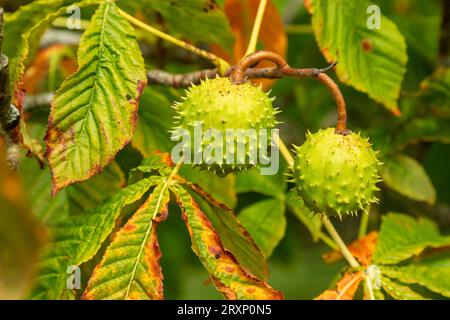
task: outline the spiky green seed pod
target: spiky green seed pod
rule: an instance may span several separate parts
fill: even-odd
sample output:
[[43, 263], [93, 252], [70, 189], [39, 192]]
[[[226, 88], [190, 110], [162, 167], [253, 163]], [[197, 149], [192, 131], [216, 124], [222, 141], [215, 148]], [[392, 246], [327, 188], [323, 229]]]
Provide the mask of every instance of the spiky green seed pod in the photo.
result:
[[[176, 103], [175, 108], [178, 114], [174, 131], [187, 130], [193, 138], [195, 127], [201, 123], [203, 135], [211, 129], [222, 135], [222, 139], [210, 138], [204, 135], [201, 146], [196, 148], [192, 140], [191, 154], [195, 159], [195, 155], [201, 153], [201, 163], [194, 162], [194, 166], [211, 171], [220, 176], [224, 176], [231, 172], [245, 170], [254, 166], [258, 166], [259, 156], [255, 158], [254, 154], [258, 155], [256, 148], [260, 146], [270, 146], [270, 129], [274, 128], [277, 123], [275, 115], [279, 112], [271, 106], [273, 99], [259, 87], [246, 83], [238, 85], [233, 84], [228, 78], [217, 77], [203, 81], [198, 85], [193, 85], [186, 91], [186, 95], [181, 103]], [[260, 134], [261, 129], [268, 131], [267, 137], [262, 141]], [[211, 153], [211, 148], [217, 148], [223, 145], [222, 152], [216, 152], [218, 149]], [[254, 129], [254, 136], [239, 133], [248, 133], [247, 129]]]
[[371, 204], [378, 201], [374, 194], [378, 189], [375, 184], [379, 181], [378, 169], [380, 163], [377, 159], [376, 154], [368, 140], [355, 133], [344, 135], [336, 133], [334, 128], [329, 128], [313, 134], [308, 133], [307, 138], [303, 145], [296, 148], [297, 153], [295, 158], [293, 170], [293, 179], [299, 194], [310, 209], [316, 212], [342, 218], [343, 216], [356, 214], [360, 211], [367, 213]]

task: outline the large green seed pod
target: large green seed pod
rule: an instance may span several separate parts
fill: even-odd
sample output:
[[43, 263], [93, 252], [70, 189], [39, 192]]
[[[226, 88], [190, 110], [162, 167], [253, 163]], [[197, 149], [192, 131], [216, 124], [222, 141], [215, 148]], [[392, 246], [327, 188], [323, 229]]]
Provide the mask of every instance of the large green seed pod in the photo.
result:
[[355, 214], [360, 211], [367, 213], [371, 204], [378, 201], [374, 194], [378, 189], [375, 184], [379, 181], [378, 168], [380, 163], [368, 140], [363, 138], [359, 134], [351, 133], [346, 135], [335, 133], [335, 128], [329, 128], [313, 134], [308, 133], [305, 143], [301, 146], [296, 148], [297, 152], [293, 169], [293, 179], [299, 194], [310, 209], [319, 213], [340, 217]]
[[[203, 81], [197, 86], [193, 85], [187, 91], [182, 103], [176, 103], [175, 108], [178, 113], [174, 131], [179, 133], [187, 130], [193, 137], [197, 127], [197, 134], [200, 123], [203, 136], [201, 147], [196, 147], [193, 138], [191, 143], [191, 156], [201, 155], [201, 162], [193, 165], [211, 171], [222, 176], [234, 171], [241, 171], [258, 165], [259, 157], [253, 157], [256, 148], [260, 146], [270, 146], [270, 131], [277, 123], [274, 116], [279, 112], [272, 107], [272, 102], [275, 98], [270, 98], [261, 88], [248, 83], [237, 85], [233, 84], [228, 78], [217, 77]], [[212, 130], [221, 135], [222, 139], [215, 139], [218, 137], [208, 137], [205, 133]], [[260, 129], [268, 131], [267, 137], [261, 142]], [[246, 135], [247, 129], [254, 129], [255, 136]], [[223, 145], [221, 153], [216, 152], [218, 149], [211, 153], [211, 148], [218, 148]], [[230, 135], [234, 133], [234, 137]]]

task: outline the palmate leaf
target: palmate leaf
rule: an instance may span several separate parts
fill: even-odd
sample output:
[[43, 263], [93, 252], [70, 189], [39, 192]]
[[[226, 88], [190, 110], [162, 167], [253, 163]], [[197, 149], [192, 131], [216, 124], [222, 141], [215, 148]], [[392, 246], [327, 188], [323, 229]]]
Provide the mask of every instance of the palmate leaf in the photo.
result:
[[436, 193], [433, 185], [422, 165], [413, 158], [400, 154], [396, 154], [395, 156], [385, 159], [380, 172], [384, 183], [389, 187], [402, 195], [414, 200], [426, 202], [430, 204], [434, 204], [436, 197]]
[[132, 28], [126, 20], [120, 16], [114, 2], [103, 2], [97, 10], [81, 40], [78, 55], [79, 70], [63, 82], [52, 103], [46, 140], [48, 161], [52, 171], [54, 193], [71, 183], [85, 180], [99, 172], [112, 160], [117, 152], [131, 140], [136, 122], [139, 97], [146, 83], [146, 77], [144, 63]]
[[4, 30], [4, 36], [5, 40], [3, 48], [5, 54], [9, 57], [10, 61], [9, 67], [10, 73], [10, 80], [13, 88], [20, 79], [24, 71], [28, 56], [34, 52], [38, 46], [41, 36], [53, 19], [66, 13], [67, 8], [72, 5], [82, 7], [101, 3], [103, 0], [82, 0], [78, 1], [70, 0], [37, 0], [25, 6], [21, 6], [20, 9], [11, 14], [6, 16]]
[[413, 284], [417, 284], [425, 287], [432, 291], [442, 295], [446, 297], [450, 297], [450, 259], [443, 259], [439, 260], [429, 261], [397, 267], [391, 266], [383, 266], [381, 270], [383, 274], [391, 278], [397, 279], [404, 283]]
[[64, 299], [73, 298], [73, 293], [66, 286], [66, 282], [67, 276], [66, 271], [69, 266], [78, 266], [93, 257], [114, 227], [116, 219], [124, 206], [133, 203], [138, 200], [153, 186], [161, 182], [161, 177], [148, 177], [117, 192], [106, 200], [103, 204], [82, 215], [75, 216], [52, 228], [52, 239], [46, 249], [42, 259], [39, 273], [31, 297], [37, 299]]
[[406, 69], [405, 67], [407, 60], [405, 40], [394, 23], [384, 16], [380, 16], [381, 26], [372, 30], [368, 28], [369, 15], [365, 12], [371, 3], [367, 0], [313, 0], [308, 2], [308, 9], [312, 15], [312, 24], [320, 49], [328, 61], [339, 61], [336, 70], [340, 80], [351, 85], [357, 89], [368, 94], [372, 98], [381, 103], [388, 109], [398, 114], [397, 101]]
[[162, 281], [163, 277], [159, 263], [160, 254], [156, 230], [158, 222], [166, 219], [168, 212], [167, 206], [170, 199], [169, 191], [166, 182], [161, 182], [153, 191], [148, 199], [114, 237], [114, 239], [107, 249], [100, 264], [96, 267], [83, 296], [84, 299], [119, 299], [123, 300], [134, 299], [144, 300], [142, 299], [158, 300], [163, 299], [163, 286]]
[[266, 283], [259, 280], [247, 274], [236, 261], [235, 257], [226, 250], [224, 248], [217, 233], [210, 222], [189, 193], [181, 185], [172, 185], [171, 190], [175, 195], [177, 200], [183, 212], [183, 218], [187, 225], [192, 242], [192, 248], [208, 271], [217, 289], [228, 299], [261, 299], [265, 300], [274, 299], [283, 299], [282, 294], [272, 288]]
[[435, 248], [450, 245], [450, 236], [441, 236], [437, 227], [433, 222], [425, 218], [415, 219], [407, 215], [396, 213], [389, 213], [383, 217], [383, 222], [379, 234], [376, 248], [373, 257], [374, 264], [395, 264], [419, 254], [427, 247], [431, 247]]
[[239, 214], [239, 220], [248, 231], [263, 253], [266, 258], [270, 257], [275, 248], [284, 237], [287, 224], [285, 214], [285, 202], [278, 199], [267, 199], [251, 205], [243, 209]]

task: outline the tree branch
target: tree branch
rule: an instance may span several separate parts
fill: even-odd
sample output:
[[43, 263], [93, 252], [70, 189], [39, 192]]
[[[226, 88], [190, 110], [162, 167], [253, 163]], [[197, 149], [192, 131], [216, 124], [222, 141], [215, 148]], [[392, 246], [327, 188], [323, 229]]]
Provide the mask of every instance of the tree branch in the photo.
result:
[[[291, 68], [283, 58], [275, 53], [267, 51], [259, 51], [247, 56], [236, 65], [230, 68], [225, 72], [224, 76], [229, 76], [232, 82], [238, 85], [244, 83], [249, 79], [265, 78], [270, 79], [274, 79], [286, 77], [301, 78], [313, 78], [319, 81], [326, 86], [333, 96], [336, 103], [338, 116], [336, 128], [336, 132], [340, 134], [349, 134], [346, 125], [347, 117], [345, 100], [337, 84], [328, 76], [324, 73], [335, 67], [336, 62], [323, 69], [315, 68], [309, 68], [299, 69]], [[160, 70], [152, 70], [147, 72], [148, 84], [156, 84], [170, 86], [177, 88], [189, 87], [190, 85], [199, 83], [207, 78], [213, 78], [218, 75], [218, 69], [208, 69], [185, 74], [173, 74]], [[275, 67], [261, 68], [252, 67], [264, 60], [272, 61], [276, 65]]]
[[18, 145], [19, 139], [19, 128], [20, 112], [11, 102], [11, 95], [9, 74], [8, 59], [2, 52], [3, 38], [3, 26], [4, 22], [3, 15], [3, 8], [0, 7], [0, 117], [1, 133], [4, 135], [7, 147], [6, 158], [8, 165], [12, 170], [16, 170], [18, 168], [19, 160], [19, 149]]

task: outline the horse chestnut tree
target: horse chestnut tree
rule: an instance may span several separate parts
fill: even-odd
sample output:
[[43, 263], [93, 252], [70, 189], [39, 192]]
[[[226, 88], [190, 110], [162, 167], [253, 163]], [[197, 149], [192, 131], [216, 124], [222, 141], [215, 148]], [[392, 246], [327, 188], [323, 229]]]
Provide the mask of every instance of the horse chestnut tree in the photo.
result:
[[[448, 160], [450, 156], [449, 1], [386, 1], [282, 0], [141, 0], [6, 0], [0, 2], [0, 140], [0, 299], [75, 299], [98, 300], [224, 299], [239, 300], [319, 299], [327, 300], [450, 299], [450, 199]], [[268, 305], [236, 304], [238, 312], [276, 314]], [[205, 306], [195, 308], [186, 303], [177, 314], [197, 316], [215, 314]]]

